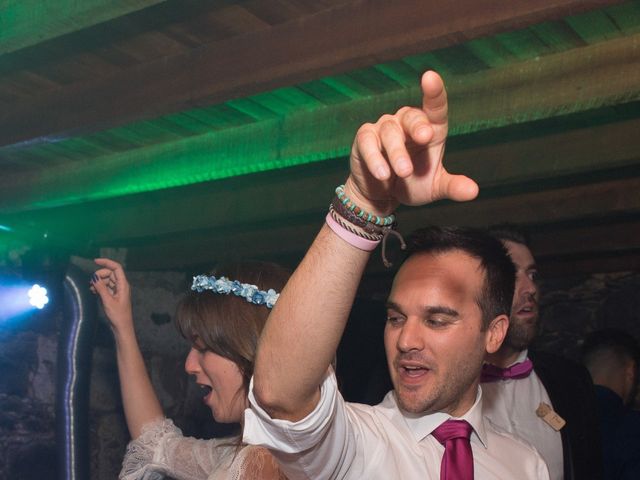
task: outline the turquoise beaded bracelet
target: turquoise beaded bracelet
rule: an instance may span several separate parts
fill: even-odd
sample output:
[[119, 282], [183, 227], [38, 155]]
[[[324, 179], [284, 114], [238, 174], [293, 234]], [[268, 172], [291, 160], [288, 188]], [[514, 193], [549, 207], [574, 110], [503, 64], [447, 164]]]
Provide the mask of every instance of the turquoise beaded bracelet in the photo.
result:
[[394, 224], [396, 218], [394, 213], [385, 217], [381, 217], [365, 211], [359, 207], [345, 194], [344, 185], [339, 185], [335, 191], [337, 197], [344, 206], [360, 218], [370, 223], [380, 226], [390, 226]]

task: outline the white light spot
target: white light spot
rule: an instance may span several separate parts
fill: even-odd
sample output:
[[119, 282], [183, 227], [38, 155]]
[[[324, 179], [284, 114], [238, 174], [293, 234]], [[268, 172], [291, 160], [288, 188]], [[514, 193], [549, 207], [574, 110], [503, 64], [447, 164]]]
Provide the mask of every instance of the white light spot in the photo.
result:
[[49, 301], [46, 288], [42, 287], [38, 284], [34, 284], [28, 293], [29, 299], [30, 304], [38, 309], [42, 309]]

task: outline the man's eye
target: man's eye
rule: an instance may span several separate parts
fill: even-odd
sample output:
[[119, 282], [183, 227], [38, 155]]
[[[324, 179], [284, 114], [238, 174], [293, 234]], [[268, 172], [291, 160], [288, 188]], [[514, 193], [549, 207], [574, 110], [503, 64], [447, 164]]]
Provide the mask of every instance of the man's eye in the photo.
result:
[[440, 328], [446, 326], [447, 322], [444, 320], [436, 318], [429, 318], [426, 320], [426, 324], [431, 327], [436, 328]]
[[538, 276], [538, 272], [536, 271], [531, 271], [527, 273], [529, 277], [532, 281], [536, 281]]
[[403, 320], [403, 318], [399, 316], [392, 315], [388, 315], [387, 317], [387, 321], [389, 324], [396, 325], [400, 324]]

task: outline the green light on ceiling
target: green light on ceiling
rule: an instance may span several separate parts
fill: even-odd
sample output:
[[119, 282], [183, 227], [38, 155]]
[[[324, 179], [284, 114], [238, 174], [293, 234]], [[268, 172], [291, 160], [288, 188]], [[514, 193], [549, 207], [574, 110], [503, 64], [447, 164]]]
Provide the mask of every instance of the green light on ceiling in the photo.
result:
[[[80, 161], [74, 166], [53, 167], [45, 171], [39, 179], [27, 181], [29, 188], [8, 186], [0, 196], [15, 209], [54, 206], [157, 190], [289, 167], [348, 155], [354, 132], [362, 122], [373, 121], [382, 113], [396, 110], [399, 106], [419, 103], [420, 92], [414, 84], [420, 72], [427, 68], [436, 68], [448, 80], [459, 66], [446, 60], [458, 50], [445, 50], [409, 57], [397, 62], [372, 67], [378, 75], [385, 74], [394, 84], [409, 86], [381, 95], [372, 95], [373, 91], [384, 86], [381, 79], [370, 84], [353, 80], [366, 75], [367, 70], [313, 81], [295, 88], [289, 87], [211, 107], [198, 109], [121, 127], [79, 139], [73, 139], [42, 147], [45, 159], [49, 150], [64, 149]], [[450, 99], [458, 104], [452, 111], [450, 136], [548, 117], [559, 112], [540, 109], [525, 102], [516, 113], [495, 107], [495, 97], [482, 94], [488, 87], [481, 72], [458, 77], [459, 85], [451, 82]], [[479, 63], [490, 74], [509, 69], [498, 57], [536, 57], [542, 53], [540, 43], [530, 49], [523, 40], [528, 35], [512, 33], [471, 42], [461, 47], [480, 59]], [[545, 37], [559, 43], [549, 47], [547, 54], [570, 48], [559, 25], [548, 23], [531, 31], [557, 33]], [[107, 146], [119, 145], [123, 152], [87, 160], [82, 156], [85, 142], [94, 148], [101, 143]], [[176, 140], [175, 130], [181, 128], [196, 135]], [[492, 101], [487, 105], [475, 109], [467, 106], [480, 100]], [[314, 92], [325, 100], [326, 106], [315, 99]], [[328, 101], [322, 96], [331, 91]], [[590, 18], [572, 20], [591, 22]], [[569, 113], [573, 107], [569, 106], [563, 113]], [[149, 145], [150, 140], [161, 143]], [[487, 67], [497, 67], [495, 72]]]
[[[85, 162], [83, 167], [65, 165], [45, 170], [29, 193], [29, 207], [49, 207], [163, 189], [289, 167], [348, 155], [354, 133], [363, 122], [373, 121], [383, 112], [394, 110], [418, 97], [418, 88], [401, 90], [377, 97], [300, 111], [287, 116], [248, 124], [98, 158]], [[7, 190], [5, 198], [11, 198], [11, 193]]]

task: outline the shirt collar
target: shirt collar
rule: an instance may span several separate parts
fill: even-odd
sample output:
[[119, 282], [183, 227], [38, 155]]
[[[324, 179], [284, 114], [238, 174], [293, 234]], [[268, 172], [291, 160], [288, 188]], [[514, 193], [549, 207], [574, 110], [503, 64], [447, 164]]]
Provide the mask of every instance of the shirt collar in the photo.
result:
[[524, 362], [528, 357], [528, 349], [524, 349], [524, 350], [520, 352], [520, 353], [514, 362], [507, 366], [507, 368], [518, 363]]
[[445, 421], [451, 418], [455, 419], [466, 420], [472, 426], [473, 430], [471, 437], [471, 441], [477, 440], [487, 449], [487, 439], [485, 425], [485, 420], [482, 414], [482, 393], [481, 388], [478, 388], [475, 402], [472, 406], [465, 414], [460, 417], [453, 417], [447, 413], [439, 412], [431, 414], [414, 414], [402, 411], [398, 406], [393, 391], [391, 392], [387, 400], [392, 401], [396, 411], [403, 419], [417, 442], [424, 440], [429, 435], [441, 424]]

